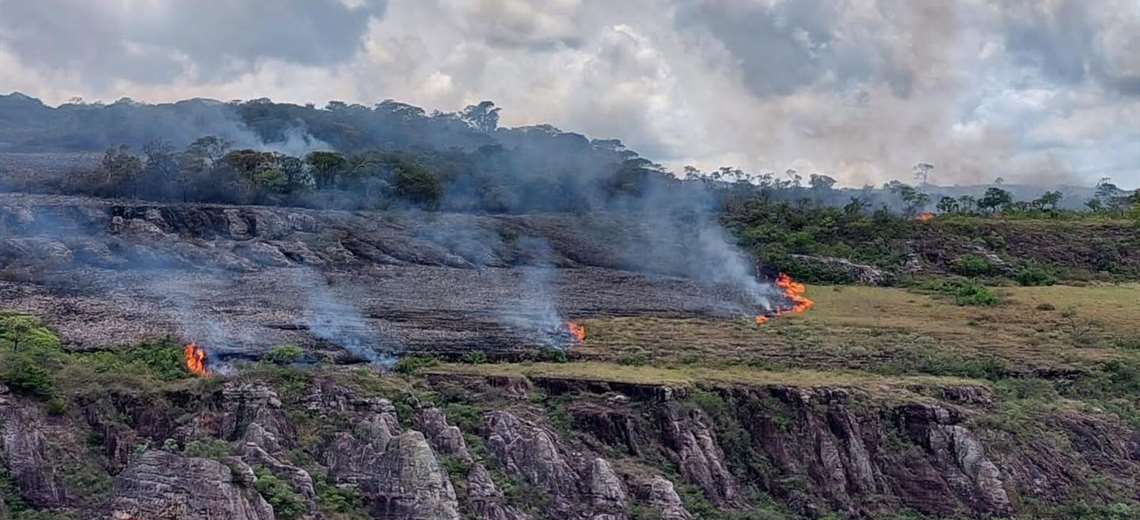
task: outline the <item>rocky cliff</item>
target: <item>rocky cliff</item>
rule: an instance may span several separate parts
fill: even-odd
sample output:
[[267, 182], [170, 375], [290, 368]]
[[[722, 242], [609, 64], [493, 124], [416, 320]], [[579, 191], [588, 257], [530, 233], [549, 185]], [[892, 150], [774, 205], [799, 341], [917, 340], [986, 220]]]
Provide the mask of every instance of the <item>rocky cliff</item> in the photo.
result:
[[[47, 415], [39, 403], [5, 393], [0, 404], [0, 430], [9, 491], [0, 496], [19, 511], [49, 511], [75, 518], [233, 518], [538, 519], [736, 518], [750, 513], [765, 518], [887, 518], [904, 510], [932, 518], [1000, 518], [1041, 510], [1042, 504], [1065, 503], [1090, 492], [1086, 479], [1094, 475], [1103, 486], [1127, 486], [1140, 472], [1140, 449], [1135, 432], [1103, 415], [1070, 413], [1051, 425], [1049, 436], [1036, 437], [986, 426], [994, 400], [986, 385], [871, 387], [860, 385], [746, 385], [682, 387], [591, 381], [433, 375], [399, 378], [357, 370], [337, 369], [208, 380], [145, 396], [115, 388], [77, 403], [65, 412]], [[79, 480], [74, 474], [99, 475]]]

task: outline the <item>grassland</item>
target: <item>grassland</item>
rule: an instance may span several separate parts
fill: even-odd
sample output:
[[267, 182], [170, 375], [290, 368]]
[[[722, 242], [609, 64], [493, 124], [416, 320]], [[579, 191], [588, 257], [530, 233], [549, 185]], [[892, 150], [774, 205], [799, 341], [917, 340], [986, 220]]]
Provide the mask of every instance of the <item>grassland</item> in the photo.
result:
[[749, 317], [733, 320], [630, 318], [584, 320], [590, 336], [575, 353], [583, 359], [634, 365], [691, 365], [714, 366], [744, 365], [774, 369], [856, 370], [890, 374], [924, 373], [981, 377], [994, 370], [1027, 375], [1076, 371], [1140, 353], [1140, 285], [1107, 285], [1082, 287], [1063, 286], [998, 288], [1003, 302], [994, 306], [959, 306], [940, 296], [893, 288], [811, 286], [807, 294], [818, 303], [808, 314], [777, 319], [758, 329]]

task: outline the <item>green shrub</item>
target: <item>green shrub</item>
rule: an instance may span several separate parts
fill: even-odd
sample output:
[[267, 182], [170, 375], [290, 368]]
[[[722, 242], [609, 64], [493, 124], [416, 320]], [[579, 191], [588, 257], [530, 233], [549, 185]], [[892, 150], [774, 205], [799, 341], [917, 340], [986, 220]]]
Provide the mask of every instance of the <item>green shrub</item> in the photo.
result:
[[38, 360], [26, 354], [19, 354], [0, 357], [0, 362], [4, 365], [0, 370], [0, 380], [14, 392], [24, 395], [43, 397], [49, 397], [53, 394], [55, 386], [52, 375]]
[[1014, 279], [1022, 286], [1050, 286], [1057, 284], [1057, 279], [1043, 268], [1036, 266], [1028, 266], [1023, 268], [1015, 275]]
[[409, 375], [415, 374], [419, 369], [437, 366], [439, 362], [436, 358], [427, 356], [408, 356], [400, 359], [395, 365], [394, 370], [398, 373]]
[[462, 359], [463, 363], [472, 364], [483, 364], [489, 362], [486, 354], [480, 351], [474, 351], [465, 353]]
[[975, 255], [964, 255], [953, 262], [951, 266], [952, 271], [961, 275], [971, 277], [984, 276], [992, 273], [993, 267], [986, 258]]
[[952, 297], [957, 305], [970, 306], [986, 306], [1000, 304], [1000, 299], [997, 294], [990, 289], [972, 280], [958, 279], [952, 279], [933, 282], [922, 287], [923, 290], [927, 290]]
[[973, 285], [971, 286], [965, 286], [959, 289], [954, 295], [956, 304], [964, 306], [988, 306], [1000, 303], [1000, 299], [992, 290], [980, 285]]
[[405, 164], [396, 168], [394, 182], [395, 194], [414, 203], [430, 206], [436, 206], [443, 193], [443, 186], [441, 180], [426, 169], [414, 164]]
[[232, 451], [228, 443], [220, 439], [210, 437], [206, 438], [193, 440], [187, 443], [182, 451], [184, 455], [192, 457], [219, 459], [231, 455]]
[[618, 360], [619, 364], [627, 366], [643, 366], [648, 365], [650, 361], [648, 354], [641, 352], [636, 352], [623, 355]]
[[539, 357], [540, 361], [559, 363], [565, 363], [569, 361], [569, 356], [565, 350], [557, 349], [545, 349], [540, 352]]
[[303, 358], [305, 352], [300, 347], [293, 345], [282, 345], [274, 348], [267, 353], [263, 358], [266, 361], [278, 365], [289, 365], [297, 362]]
[[356, 490], [348, 487], [339, 487], [319, 479], [314, 486], [317, 493], [317, 503], [320, 510], [326, 513], [336, 513], [347, 515], [351, 518], [367, 518], [366, 509], [366, 502]]
[[61, 343], [57, 335], [34, 318], [25, 315], [13, 314], [0, 314], [0, 347], [8, 347], [1, 350], [9, 350], [19, 352], [53, 352], [61, 350]]
[[46, 410], [49, 415], [54, 416], [61, 416], [66, 414], [68, 407], [67, 401], [58, 397], [54, 397], [49, 399], [46, 405]]
[[275, 518], [290, 520], [299, 518], [308, 510], [303, 497], [294, 490], [291, 484], [275, 476], [263, 468], [258, 468], [255, 472], [257, 479], [255, 487], [264, 499], [272, 506]]

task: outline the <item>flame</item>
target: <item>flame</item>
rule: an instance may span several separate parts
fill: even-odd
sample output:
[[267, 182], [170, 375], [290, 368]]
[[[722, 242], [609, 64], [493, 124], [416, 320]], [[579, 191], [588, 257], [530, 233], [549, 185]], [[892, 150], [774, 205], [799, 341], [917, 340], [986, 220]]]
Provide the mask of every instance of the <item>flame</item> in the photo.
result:
[[930, 212], [925, 212], [918, 214], [915, 218], [915, 220], [921, 222], [929, 222], [935, 218], [935, 214]]
[[776, 284], [783, 292], [785, 297], [792, 303], [792, 307], [780, 309], [777, 315], [788, 313], [802, 313], [810, 309], [814, 306], [814, 302], [805, 296], [806, 290], [806, 286], [802, 283], [796, 282], [788, 275], [781, 273], [776, 280]]
[[184, 347], [185, 364], [188, 370], [195, 375], [201, 377], [205, 377], [209, 375], [206, 365], [206, 351], [192, 342]]
[[579, 324], [572, 321], [566, 322], [566, 327], [570, 334], [576, 339], [578, 343], [584, 342], [587, 336], [587, 332], [584, 326]]
[[761, 327], [767, 323], [767, 322], [771, 319], [764, 315], [757, 315], [755, 318], [755, 322], [757, 326], [757, 327]]

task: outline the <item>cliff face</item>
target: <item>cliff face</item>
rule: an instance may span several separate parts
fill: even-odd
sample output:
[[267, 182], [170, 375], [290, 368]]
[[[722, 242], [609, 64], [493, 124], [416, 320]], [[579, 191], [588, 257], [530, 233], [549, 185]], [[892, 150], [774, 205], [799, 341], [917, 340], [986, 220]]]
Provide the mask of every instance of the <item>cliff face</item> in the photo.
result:
[[[842, 385], [805, 387], [778, 385], [683, 388], [574, 381], [438, 376], [412, 380], [412, 387], [393, 386], [392, 376], [366, 376], [372, 383], [360, 385], [361, 376], [322, 372], [285, 380], [246, 377], [138, 399], [116, 390], [83, 401], [62, 416], [47, 416], [37, 403], [4, 394], [0, 403], [4, 467], [14, 493], [0, 495], [8, 504], [17, 499], [21, 509], [50, 510], [85, 518], [240, 518], [531, 519], [723, 518], [729, 512], [765, 512], [774, 518], [819, 517], [834, 513], [853, 518], [879, 518], [905, 510], [937, 517], [988, 518], [1013, 516], [1044, 504], [1068, 502], [1086, 491], [1088, 475], [1123, 489], [1140, 473], [1140, 453], [1135, 432], [1105, 417], [1074, 412], [1060, 417], [1051, 431], [1068, 442], [1024, 436], [985, 426], [993, 405], [987, 388], [978, 386], [916, 388], [891, 395]], [[92, 479], [74, 479], [67, 472], [97, 474], [112, 484], [91, 490]]]

